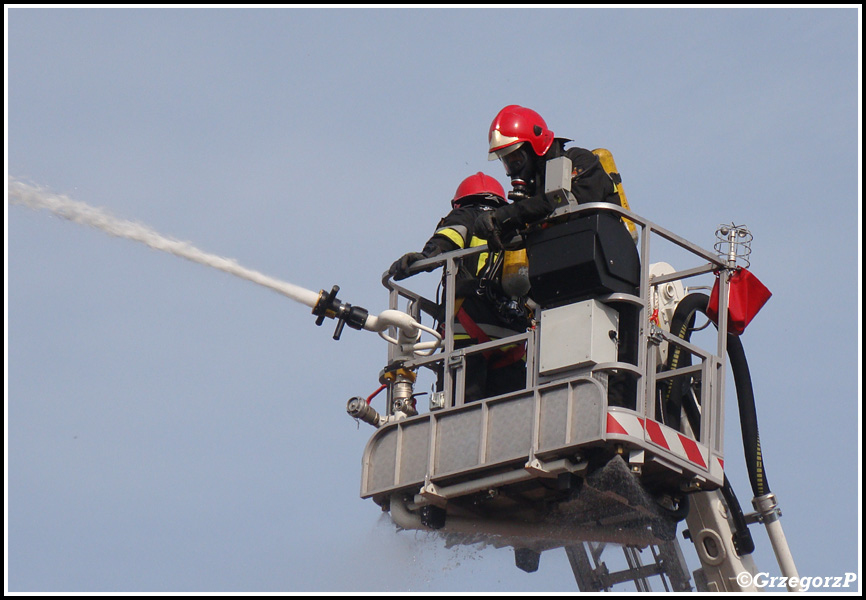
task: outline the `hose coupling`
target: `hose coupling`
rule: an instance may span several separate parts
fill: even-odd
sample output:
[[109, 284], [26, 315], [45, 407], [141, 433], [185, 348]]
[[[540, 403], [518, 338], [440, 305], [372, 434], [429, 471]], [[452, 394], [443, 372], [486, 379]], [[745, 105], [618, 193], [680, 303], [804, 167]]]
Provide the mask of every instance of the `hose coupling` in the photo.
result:
[[363, 397], [352, 397], [347, 404], [347, 413], [352, 417], [360, 420], [373, 426], [378, 428], [383, 421], [380, 415], [373, 407], [369, 405]]

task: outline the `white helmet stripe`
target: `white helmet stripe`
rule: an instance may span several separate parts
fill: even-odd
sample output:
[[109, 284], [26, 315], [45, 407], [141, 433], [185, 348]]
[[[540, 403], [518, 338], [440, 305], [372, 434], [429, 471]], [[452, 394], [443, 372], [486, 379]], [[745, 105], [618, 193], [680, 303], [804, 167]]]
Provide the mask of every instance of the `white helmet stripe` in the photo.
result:
[[518, 143], [514, 143], [508, 146], [498, 149], [490, 151], [488, 155], [488, 160], [490, 161], [498, 159], [502, 159], [506, 155], [510, 154], [522, 146], [523, 142]]
[[492, 152], [519, 141], [519, 137], [511, 137], [503, 135], [497, 128], [490, 133], [490, 140], [489, 151]]

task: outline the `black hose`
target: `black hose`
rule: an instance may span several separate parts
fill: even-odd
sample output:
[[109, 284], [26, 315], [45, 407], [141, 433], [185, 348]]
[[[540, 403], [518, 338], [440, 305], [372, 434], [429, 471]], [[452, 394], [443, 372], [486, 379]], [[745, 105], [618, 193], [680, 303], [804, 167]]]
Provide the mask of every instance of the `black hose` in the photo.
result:
[[[762, 461], [755, 402], [750, 373], [743, 346], [739, 337], [734, 334], [727, 334], [726, 347], [736, 387], [739, 413], [746, 461], [753, 493], [757, 497], [770, 493]], [[677, 306], [671, 325], [671, 333], [687, 341], [689, 339], [696, 311], [705, 314], [709, 298], [706, 294], [692, 293], [683, 298]], [[684, 389], [685, 383], [679, 378], [674, 378], [668, 387], [664, 410], [670, 420], [673, 412], [683, 406], [683, 398], [690, 398]], [[691, 364], [691, 355], [675, 347], [670, 351], [665, 370], [671, 370]], [[701, 430], [690, 423], [698, 438]], [[688, 417], [689, 402], [685, 406]]]
[[721, 492], [729, 508], [729, 512], [736, 528], [732, 536], [732, 542], [737, 553], [741, 556], [753, 553], [755, 548], [754, 542], [747, 524], [745, 518], [744, 514], [726, 474]]
[[[742, 436], [748, 473], [754, 496], [758, 497], [770, 493], [762, 461], [755, 403], [749, 368], [740, 338], [733, 334], [727, 334], [726, 347], [736, 386]], [[669, 422], [679, 424], [679, 409], [684, 409], [689, 423], [696, 437], [700, 437], [700, 413], [682, 378], [673, 378], [667, 387], [662, 410]], [[671, 332], [687, 342], [692, 332], [696, 311], [705, 314], [709, 298], [706, 294], [693, 293], [683, 298], [677, 306], [671, 325]], [[726, 475], [721, 492], [730, 510], [735, 527], [733, 541], [735, 548], [740, 555], [753, 553], [754, 543], [749, 532], [742, 510]], [[670, 350], [664, 370], [671, 370], [692, 364], [690, 354], [681, 352], [678, 346]]]
[[[688, 340], [694, 327], [694, 323], [697, 312], [705, 313], [706, 308], [709, 298], [704, 294], [694, 293], [686, 296], [678, 304], [671, 321], [670, 332], [682, 339]], [[666, 390], [661, 405], [662, 422], [675, 429], [680, 430], [680, 418], [683, 398], [687, 393], [682, 378], [675, 378], [667, 383]], [[683, 352], [679, 346], [671, 344], [669, 348], [668, 358], [664, 370], [672, 370], [691, 365], [691, 353]], [[699, 437], [699, 430], [694, 427], [696, 436]]]
[[744, 446], [746, 450], [746, 463], [754, 496], [759, 497], [771, 493], [763, 466], [757, 420], [757, 415], [751, 378], [742, 343], [738, 335], [728, 334], [727, 345], [727, 352], [730, 360], [737, 392], [741, 427]]

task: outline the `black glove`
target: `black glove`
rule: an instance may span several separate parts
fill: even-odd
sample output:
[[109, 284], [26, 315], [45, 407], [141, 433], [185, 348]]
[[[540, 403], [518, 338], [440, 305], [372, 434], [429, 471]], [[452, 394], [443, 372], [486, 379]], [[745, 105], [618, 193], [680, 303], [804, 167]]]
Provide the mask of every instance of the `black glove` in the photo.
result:
[[409, 268], [416, 262], [428, 258], [423, 253], [415, 252], [409, 252], [393, 263], [389, 269], [389, 274], [396, 280], [403, 280], [409, 276]]
[[495, 211], [484, 211], [478, 216], [474, 225], [475, 234], [479, 237], [487, 240], [488, 247], [492, 250], [497, 251], [501, 251], [503, 247], [501, 239], [501, 226], [495, 215]]

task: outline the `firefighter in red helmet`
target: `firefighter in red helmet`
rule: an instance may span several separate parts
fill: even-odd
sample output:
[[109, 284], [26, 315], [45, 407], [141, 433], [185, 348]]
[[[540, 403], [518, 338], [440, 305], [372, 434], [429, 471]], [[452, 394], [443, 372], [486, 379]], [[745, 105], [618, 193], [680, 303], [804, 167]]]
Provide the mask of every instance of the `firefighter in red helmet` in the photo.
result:
[[[419, 260], [433, 257], [445, 252], [479, 245], [479, 239], [474, 234], [474, 225], [477, 218], [481, 213], [506, 205], [504, 189], [497, 180], [480, 172], [465, 178], [458, 187], [451, 202], [452, 211], [440, 221], [434, 234], [426, 244], [421, 252], [407, 253], [392, 265], [389, 272], [397, 280], [401, 280], [409, 276], [409, 268]], [[474, 268], [464, 265], [466, 271], [471, 279], [480, 266]]]
[[[508, 336], [525, 331], [529, 317], [524, 310], [503, 296], [499, 287], [499, 274], [492, 270], [497, 257], [487, 252], [462, 258], [456, 279], [457, 314], [454, 315], [455, 347], [459, 348]], [[484, 245], [489, 241], [476, 230], [480, 215], [508, 206], [503, 186], [494, 178], [479, 172], [464, 179], [459, 185], [451, 202], [452, 211], [440, 221], [433, 235], [420, 252], [409, 252], [393, 263], [388, 271], [397, 281], [412, 275], [411, 268], [415, 262], [447, 252]], [[525, 385], [524, 349], [506, 348], [492, 352], [467, 354], [466, 359], [466, 378], [465, 401], [471, 401], [522, 389]]]
[[512, 190], [507, 197], [515, 202], [480, 215], [477, 227], [493, 245], [501, 247], [500, 236], [507, 236], [529, 223], [542, 219], [554, 210], [553, 202], [544, 194], [545, 163], [552, 158], [566, 155], [572, 162], [572, 191], [579, 204], [591, 202], [609, 202], [619, 205], [620, 201], [613, 181], [603, 168], [598, 157], [589, 150], [573, 147], [566, 150], [564, 145], [571, 140], [556, 137], [539, 114], [533, 110], [516, 105], [508, 105], [498, 112], [489, 129], [489, 160], [500, 160], [512, 182]]

